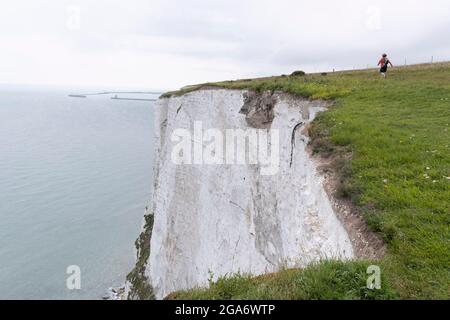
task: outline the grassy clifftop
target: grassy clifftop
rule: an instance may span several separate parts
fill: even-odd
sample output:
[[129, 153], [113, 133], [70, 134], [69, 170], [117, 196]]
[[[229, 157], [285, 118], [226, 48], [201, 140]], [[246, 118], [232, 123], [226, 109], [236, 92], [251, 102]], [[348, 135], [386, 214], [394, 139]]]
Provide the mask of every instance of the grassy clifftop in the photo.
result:
[[[341, 72], [324, 75], [316, 74], [297, 77], [284, 76], [249, 80], [231, 81], [188, 87], [183, 90], [166, 94], [166, 96], [182, 94], [206, 86], [214, 86], [234, 89], [279, 90], [314, 99], [333, 99], [336, 103], [332, 109], [318, 116], [310, 130], [313, 151], [327, 157], [341, 151], [351, 155], [351, 160], [338, 162], [336, 170], [340, 175], [342, 196], [350, 198], [361, 211], [369, 226], [383, 237], [388, 247], [388, 253], [382, 261], [376, 262], [367, 261], [342, 263], [324, 262], [304, 270], [287, 270], [270, 276], [254, 278], [241, 275], [234, 276], [211, 283], [209, 289], [197, 289], [173, 294], [170, 298], [195, 299], [379, 299], [391, 298], [414, 299], [450, 299], [450, 63], [397, 68], [391, 71], [387, 80], [381, 79], [376, 70]], [[366, 267], [374, 263], [381, 267], [383, 279], [382, 289], [378, 291], [366, 291]]]

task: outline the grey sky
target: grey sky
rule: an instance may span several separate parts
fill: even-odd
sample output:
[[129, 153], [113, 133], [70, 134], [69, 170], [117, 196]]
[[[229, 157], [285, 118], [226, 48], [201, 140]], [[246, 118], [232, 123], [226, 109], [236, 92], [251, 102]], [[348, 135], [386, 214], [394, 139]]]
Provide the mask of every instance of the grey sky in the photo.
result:
[[299, 68], [308, 72], [375, 66], [380, 53], [387, 51], [393, 62], [399, 64], [428, 61], [433, 55], [436, 60], [450, 60], [450, 43], [448, 39], [450, 28], [450, 2], [446, 0], [419, 1], [415, 0], [340, 0], [291, 1], [245, 0], [192, 0], [188, 1], [130, 0], [125, 1], [105, 0], [3, 0], [0, 15], [0, 83], [54, 84], [92, 86], [137, 87], [169, 89], [193, 83], [288, 73]]

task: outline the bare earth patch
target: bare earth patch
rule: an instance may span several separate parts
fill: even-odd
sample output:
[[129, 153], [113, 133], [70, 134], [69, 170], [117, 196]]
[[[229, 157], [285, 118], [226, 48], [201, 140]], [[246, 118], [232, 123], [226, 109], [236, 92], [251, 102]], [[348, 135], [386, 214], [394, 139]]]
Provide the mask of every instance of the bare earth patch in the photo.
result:
[[336, 215], [343, 225], [349, 236], [354, 250], [355, 255], [358, 259], [373, 260], [381, 260], [386, 253], [386, 245], [379, 235], [369, 229], [361, 214], [359, 209], [353, 204], [351, 200], [337, 196], [339, 184], [339, 179], [334, 169], [334, 163], [336, 159], [332, 156], [326, 158], [320, 155], [313, 155], [309, 147], [308, 149], [309, 154], [313, 158], [319, 173], [324, 178], [323, 187], [327, 193]]

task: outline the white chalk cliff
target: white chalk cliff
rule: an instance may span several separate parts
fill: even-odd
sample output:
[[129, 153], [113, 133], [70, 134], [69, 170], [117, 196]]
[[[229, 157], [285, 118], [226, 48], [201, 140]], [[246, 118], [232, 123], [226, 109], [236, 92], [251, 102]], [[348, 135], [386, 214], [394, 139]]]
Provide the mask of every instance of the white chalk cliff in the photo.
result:
[[[349, 237], [334, 212], [314, 163], [306, 151], [308, 138], [302, 134], [303, 129], [327, 103], [300, 99], [281, 94], [270, 95], [275, 104], [271, 110], [258, 110], [257, 103], [249, 104], [243, 109], [246, 91], [218, 89], [204, 89], [176, 97], [160, 99], [155, 107], [156, 135], [155, 145], [156, 153], [154, 192], [150, 210], [154, 213], [154, 222], [146, 274], [158, 299], [162, 298], [174, 291], [207, 285], [211, 274], [215, 278], [240, 272], [256, 275], [273, 272], [285, 267], [303, 267], [312, 262], [327, 258], [350, 260], [354, 255]], [[224, 132], [228, 129], [248, 129], [257, 122], [261, 112], [270, 118], [270, 123], [260, 123], [261, 127], [279, 130], [280, 150], [279, 170], [277, 174], [263, 176], [259, 165], [176, 165], [170, 157], [175, 144], [171, 138], [173, 131], [181, 128], [193, 131], [194, 121], [202, 121], [203, 130], [217, 128]]]

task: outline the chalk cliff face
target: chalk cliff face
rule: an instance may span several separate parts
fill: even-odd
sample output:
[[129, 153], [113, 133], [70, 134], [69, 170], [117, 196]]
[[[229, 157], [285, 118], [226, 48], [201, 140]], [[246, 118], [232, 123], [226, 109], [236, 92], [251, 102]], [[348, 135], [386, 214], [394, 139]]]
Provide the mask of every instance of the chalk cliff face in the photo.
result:
[[[156, 155], [154, 192], [151, 206], [154, 216], [154, 222], [146, 274], [157, 298], [162, 298], [174, 291], [207, 285], [208, 279], [240, 272], [256, 275], [277, 271], [282, 267], [301, 267], [323, 258], [351, 259], [354, 254], [348, 235], [335, 215], [314, 164], [306, 151], [308, 139], [302, 133], [305, 126], [326, 106], [325, 102], [304, 100], [281, 94], [258, 95], [237, 90], [205, 89], [176, 97], [160, 99], [155, 108], [156, 129]], [[275, 174], [262, 175], [262, 165], [249, 164], [245, 165], [177, 164], [173, 161], [172, 152], [177, 143], [172, 141], [173, 134], [178, 128], [193, 131], [196, 122], [201, 122], [203, 130], [219, 128], [225, 138], [227, 129], [250, 129], [279, 130], [279, 164]], [[201, 146], [205, 142], [193, 141]]]

